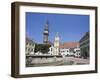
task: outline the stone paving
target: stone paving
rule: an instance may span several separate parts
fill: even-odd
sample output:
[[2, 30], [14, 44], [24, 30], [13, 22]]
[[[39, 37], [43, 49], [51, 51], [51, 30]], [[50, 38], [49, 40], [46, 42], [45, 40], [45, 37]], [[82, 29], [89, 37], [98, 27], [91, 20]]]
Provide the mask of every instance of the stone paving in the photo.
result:
[[67, 57], [66, 56], [65, 61], [74, 61], [74, 64], [89, 64], [89, 59], [78, 58], [72, 57]]
[[68, 65], [78, 65], [89, 64], [89, 59], [78, 58], [72, 57], [63, 57], [61, 61], [57, 61], [49, 63], [40, 63], [42, 64], [39, 63], [35, 64], [27, 65], [27, 67], [33, 67], [46, 66], [55, 66]]

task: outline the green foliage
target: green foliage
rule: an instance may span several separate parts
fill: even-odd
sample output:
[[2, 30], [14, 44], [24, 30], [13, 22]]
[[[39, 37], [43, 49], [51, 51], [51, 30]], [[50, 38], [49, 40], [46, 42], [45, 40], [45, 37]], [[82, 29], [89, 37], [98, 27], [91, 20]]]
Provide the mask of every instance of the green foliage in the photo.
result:
[[39, 51], [43, 53], [43, 54], [47, 54], [49, 50], [49, 47], [52, 45], [46, 44], [36, 44], [35, 47], [35, 52], [34, 50], [35, 53]]

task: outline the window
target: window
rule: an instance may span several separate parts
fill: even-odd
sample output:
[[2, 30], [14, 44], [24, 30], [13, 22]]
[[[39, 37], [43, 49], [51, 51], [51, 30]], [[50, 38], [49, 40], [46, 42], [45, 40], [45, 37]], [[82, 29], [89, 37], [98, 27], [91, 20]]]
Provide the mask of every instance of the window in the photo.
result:
[[31, 42], [30, 45], [31, 47]]
[[31, 49], [31, 53], [33, 50], [34, 49]]
[[27, 46], [26, 49], [27, 51]]
[[28, 45], [28, 42], [26, 42], [26, 45]]
[[30, 51], [30, 48], [27, 50]]

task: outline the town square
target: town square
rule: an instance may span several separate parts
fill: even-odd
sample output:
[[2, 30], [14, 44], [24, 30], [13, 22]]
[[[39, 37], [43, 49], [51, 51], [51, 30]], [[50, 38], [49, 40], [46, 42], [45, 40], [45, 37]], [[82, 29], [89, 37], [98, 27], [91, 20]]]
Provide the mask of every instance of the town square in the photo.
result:
[[[54, 66], [71, 65], [82, 65], [89, 64], [89, 54], [90, 56], [89, 49], [89, 23], [87, 23], [85, 22], [87, 21], [89, 22], [88, 18], [90, 17], [86, 15], [70, 15], [50, 14], [42, 14], [26, 13], [26, 36], [25, 47], [26, 63], [26, 67], [31, 67], [48, 66]], [[47, 16], [44, 21], [44, 25], [40, 25], [42, 26], [41, 30], [38, 28], [33, 27], [35, 26], [39, 26], [40, 23], [39, 23], [37, 19], [39, 18], [40, 19], [41, 17], [41, 20], [43, 16]], [[28, 18], [32, 17], [33, 15], [33, 19], [29, 20]], [[53, 25], [58, 24], [57, 26], [53, 27], [51, 26]], [[74, 17], [79, 18], [79, 20], [76, 19], [76, 22]], [[64, 21], [69, 21], [69, 25]], [[83, 23], [86, 23], [86, 24], [87, 25], [83, 25]], [[35, 40], [36, 38], [35, 37], [40, 37], [36, 39], [38, 40]], [[36, 21], [34, 23], [34, 21], [36, 17]], [[32, 24], [37, 24], [33, 26], [32, 25]], [[73, 28], [70, 27], [70, 23], [71, 25]], [[41, 33], [40, 36], [37, 34]], [[35, 32], [35, 28], [36, 30], [38, 32]], [[62, 26], [66, 26], [67, 27], [62, 27]], [[62, 21], [60, 20], [58, 19], [62, 19]], [[53, 21], [55, 20], [55, 24]], [[61, 16], [62, 18], [58, 17]], [[67, 17], [64, 16], [68, 15], [67, 16]], [[43, 22], [41, 21], [40, 21], [41, 23]], [[59, 26], [59, 24], [60, 25], [60, 29]], [[49, 18], [52, 17], [54, 18]], [[65, 24], [63, 25], [60, 24]], [[36, 41], [39, 40], [41, 41]], [[74, 20], [75, 22], [73, 22]], [[40, 18], [39, 17], [40, 15]], [[80, 23], [77, 23], [78, 22]], [[84, 26], [81, 26], [82, 25]], [[87, 29], [84, 29], [85, 28]], [[67, 40], [68, 39], [70, 40]]]

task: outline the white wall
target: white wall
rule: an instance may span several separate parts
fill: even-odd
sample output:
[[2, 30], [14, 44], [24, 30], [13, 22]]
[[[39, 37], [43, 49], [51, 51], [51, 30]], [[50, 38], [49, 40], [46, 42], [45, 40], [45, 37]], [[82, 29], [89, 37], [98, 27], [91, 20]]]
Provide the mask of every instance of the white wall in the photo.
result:
[[[10, 49], [11, 45], [11, 2], [14, 1], [16, 0], [14, 0], [0, 0], [0, 65], [1, 63], [0, 68], [0, 80], [17, 80], [14, 78], [13, 78], [10, 76], [11, 72], [10, 74], [11, 62], [11, 47]], [[100, 59], [100, 54], [98, 54], [98, 58], [99, 58], [98, 61], [99, 73], [95, 74], [85, 74], [71, 75], [59, 76], [47, 77], [31, 78], [27, 78], [17, 79], [18, 80], [57, 80], [55, 79], [60, 80], [81, 80], [79, 79], [84, 80], [100, 80], [100, 61], [99, 63]], [[91, 6], [94, 5], [98, 6], [99, 10], [99, 13], [97, 13], [100, 14], [100, 5], [99, 7], [100, 3], [100, 0], [17, 0], [15, 1], [28, 1], [32, 2], [30, 1], [45, 3], [49, 3], [64, 4], [74, 4], [83, 5], [87, 5]], [[98, 27], [99, 25], [98, 29], [99, 35], [100, 33], [100, 24], [99, 22]], [[98, 17], [98, 21], [100, 22], [100, 16], [100, 15]], [[100, 37], [99, 36], [98, 41], [100, 41]], [[100, 44], [100, 42], [97, 43]], [[100, 52], [100, 49], [99, 51], [98, 53]], [[99, 46], [100, 48], [100, 45], [98, 45]]]

